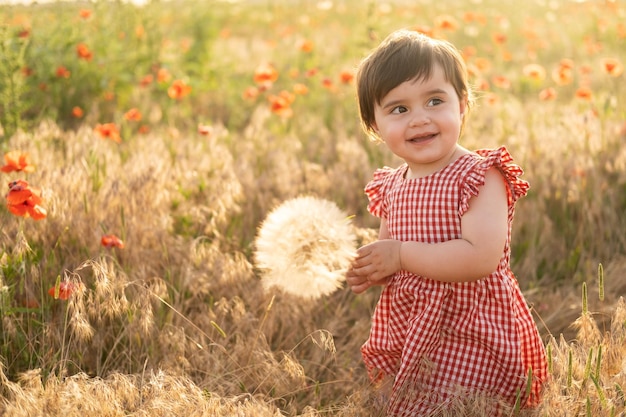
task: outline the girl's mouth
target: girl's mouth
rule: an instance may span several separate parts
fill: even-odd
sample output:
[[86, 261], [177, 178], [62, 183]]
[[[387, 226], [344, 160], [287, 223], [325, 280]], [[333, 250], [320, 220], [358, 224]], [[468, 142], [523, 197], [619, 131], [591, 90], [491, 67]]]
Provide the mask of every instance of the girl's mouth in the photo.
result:
[[438, 135], [435, 133], [431, 133], [433, 134], [429, 134], [421, 135], [417, 136], [410, 139], [408, 141], [412, 143], [419, 143], [427, 141], [432, 139], [436, 137]]

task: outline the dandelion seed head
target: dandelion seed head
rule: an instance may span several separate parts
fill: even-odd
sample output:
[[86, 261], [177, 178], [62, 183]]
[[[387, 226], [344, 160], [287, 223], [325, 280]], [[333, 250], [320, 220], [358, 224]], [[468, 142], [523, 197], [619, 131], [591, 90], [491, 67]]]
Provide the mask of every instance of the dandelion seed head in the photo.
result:
[[256, 248], [255, 257], [256, 265], [262, 272], [263, 285], [267, 289], [276, 286], [289, 293], [306, 298], [317, 298], [330, 294], [341, 287], [345, 273], [356, 253], [356, 237], [354, 229], [348, 216], [333, 202], [315, 197], [305, 196], [288, 200], [270, 212], [261, 225], [255, 243]]

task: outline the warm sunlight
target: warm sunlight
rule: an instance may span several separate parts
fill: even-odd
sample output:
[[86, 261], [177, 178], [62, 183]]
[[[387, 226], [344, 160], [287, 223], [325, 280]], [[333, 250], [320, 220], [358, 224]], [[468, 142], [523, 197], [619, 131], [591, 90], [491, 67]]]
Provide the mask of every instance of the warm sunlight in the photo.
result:
[[[626, 2], [607, 0], [505, 2], [498, 0], [404, 0], [60, 1], [0, 0], [0, 363], [0, 415], [15, 417], [151, 416], [356, 417], [408, 416], [428, 400], [430, 416], [623, 417], [626, 410], [626, 89]], [[379, 60], [370, 85], [359, 64], [390, 34], [402, 27], [414, 38], [437, 40], [435, 58], [413, 50]], [[432, 69], [427, 82], [413, 83], [410, 74], [416, 67]], [[362, 113], [371, 104], [374, 122], [368, 131]]]

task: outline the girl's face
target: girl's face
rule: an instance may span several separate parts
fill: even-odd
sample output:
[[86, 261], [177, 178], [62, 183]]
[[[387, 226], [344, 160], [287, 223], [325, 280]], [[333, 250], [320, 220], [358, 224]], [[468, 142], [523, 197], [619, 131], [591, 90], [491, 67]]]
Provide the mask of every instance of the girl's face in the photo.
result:
[[431, 79], [406, 81], [391, 90], [374, 108], [375, 122], [375, 130], [393, 153], [407, 162], [410, 170], [408, 175], [412, 177], [421, 177], [429, 175], [446, 166], [452, 159], [456, 151], [461, 129], [463, 115], [467, 102], [466, 98], [460, 100], [451, 84], [445, 80], [443, 69], [438, 65], [434, 66]]

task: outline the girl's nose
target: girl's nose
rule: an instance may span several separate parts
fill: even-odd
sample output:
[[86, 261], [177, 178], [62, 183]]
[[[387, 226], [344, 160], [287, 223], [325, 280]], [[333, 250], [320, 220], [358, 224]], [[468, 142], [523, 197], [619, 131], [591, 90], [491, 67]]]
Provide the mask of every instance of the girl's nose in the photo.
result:
[[426, 113], [427, 112], [420, 111], [416, 111], [412, 116], [411, 120], [410, 121], [410, 126], [413, 127], [422, 126], [428, 124], [430, 121], [430, 119]]

